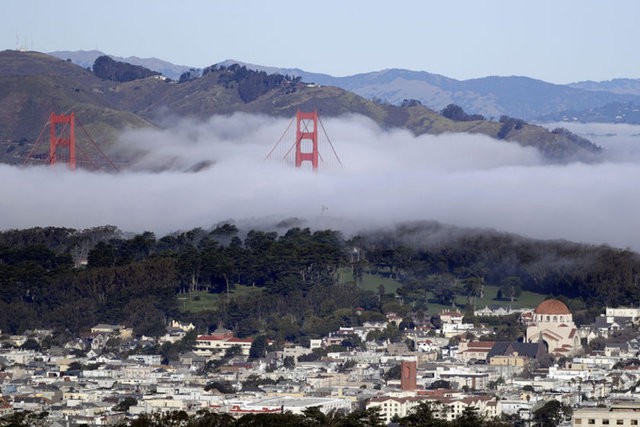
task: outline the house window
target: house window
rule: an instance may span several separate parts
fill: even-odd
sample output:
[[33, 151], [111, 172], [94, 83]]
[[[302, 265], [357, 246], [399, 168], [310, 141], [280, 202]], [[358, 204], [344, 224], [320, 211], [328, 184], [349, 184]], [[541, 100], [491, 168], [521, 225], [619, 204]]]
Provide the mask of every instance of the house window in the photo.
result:
[[622, 425], [624, 424], [624, 420], [620, 419], [617, 419], [616, 422], [617, 425]]
[[634, 425], [638, 425], [638, 420], [631, 420], [631, 423], [629, 424]]
[[607, 419], [603, 419], [602, 422], [603, 425], [609, 425], [609, 420]]
[[576, 423], [574, 424], [582, 424], [582, 419], [580, 418], [576, 418], [574, 422]]
[[588, 424], [593, 425], [595, 424], [595, 419], [588, 419]]

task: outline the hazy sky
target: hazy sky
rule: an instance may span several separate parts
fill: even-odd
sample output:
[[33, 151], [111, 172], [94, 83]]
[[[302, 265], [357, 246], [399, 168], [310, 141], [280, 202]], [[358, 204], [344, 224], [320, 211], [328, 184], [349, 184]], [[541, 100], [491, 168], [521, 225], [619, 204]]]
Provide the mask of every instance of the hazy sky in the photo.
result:
[[336, 75], [346, 75], [389, 68], [403, 68], [433, 72], [460, 79], [499, 75], [524, 75], [556, 83], [565, 83], [582, 80], [606, 80], [619, 77], [640, 78], [640, 57], [637, 46], [640, 35], [640, 2], [636, 0], [537, 0], [533, 1], [491, 0], [426, 1], [326, 0], [315, 2], [247, 0], [196, 0], [181, 2], [138, 0], [83, 1], [77, 0], [4, 0], [0, 20], [0, 49], [14, 49], [18, 45], [39, 51], [97, 49], [116, 56], [158, 57], [178, 64], [203, 67], [229, 58], [264, 65], [299, 68]]

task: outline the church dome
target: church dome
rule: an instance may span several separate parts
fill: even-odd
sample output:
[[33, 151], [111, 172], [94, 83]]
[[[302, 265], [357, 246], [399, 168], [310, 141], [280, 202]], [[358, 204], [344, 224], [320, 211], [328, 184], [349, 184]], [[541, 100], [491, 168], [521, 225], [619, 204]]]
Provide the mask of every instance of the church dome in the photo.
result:
[[564, 315], [571, 314], [567, 306], [562, 302], [558, 300], [554, 299], [550, 299], [544, 301], [537, 306], [534, 312], [535, 314]]

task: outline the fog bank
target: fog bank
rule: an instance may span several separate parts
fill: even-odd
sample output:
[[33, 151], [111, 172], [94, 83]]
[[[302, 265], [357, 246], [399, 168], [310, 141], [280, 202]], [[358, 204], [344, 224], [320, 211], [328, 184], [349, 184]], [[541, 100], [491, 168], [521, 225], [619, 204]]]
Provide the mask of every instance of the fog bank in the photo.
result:
[[384, 131], [366, 117], [350, 116], [323, 121], [344, 167], [315, 172], [290, 168], [279, 162], [263, 160], [290, 121], [237, 113], [230, 117], [215, 116], [205, 123], [184, 121], [166, 130], [142, 130], [125, 132], [111, 154], [136, 158], [128, 170], [115, 175], [46, 167], [19, 168], [1, 164], [0, 229], [53, 225], [83, 228], [113, 223], [125, 231], [153, 231], [159, 235], [198, 226], [206, 227], [231, 218], [256, 225], [294, 217], [306, 219], [301, 224], [313, 227], [338, 227], [349, 233], [365, 228], [416, 220], [432, 220], [463, 226], [495, 228], [537, 238], [562, 239], [640, 249], [640, 235], [635, 226], [640, 216], [640, 126], [563, 125], [605, 147], [604, 161], [597, 164], [548, 165], [534, 149], [478, 135], [457, 134], [416, 137], [404, 130]]

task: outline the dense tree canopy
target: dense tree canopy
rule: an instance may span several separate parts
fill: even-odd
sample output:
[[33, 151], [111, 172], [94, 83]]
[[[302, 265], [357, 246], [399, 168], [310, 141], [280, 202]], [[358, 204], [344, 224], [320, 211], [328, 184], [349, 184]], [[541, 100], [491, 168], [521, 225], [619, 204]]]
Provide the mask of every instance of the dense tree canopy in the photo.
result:
[[[242, 231], [227, 223], [211, 230], [195, 229], [158, 238], [152, 232], [126, 237], [113, 226], [80, 231], [53, 227], [0, 232], [0, 329], [13, 333], [36, 327], [53, 327], [75, 333], [98, 322], [121, 323], [134, 327], [136, 334], [160, 335], [168, 318], [178, 317], [192, 321], [203, 331], [222, 323], [240, 336], [261, 335], [277, 342], [288, 340], [301, 342], [320, 337], [341, 326], [354, 326], [392, 310], [405, 317], [410, 310], [409, 303], [420, 309], [428, 292], [438, 302], [449, 305], [455, 295], [466, 296], [471, 304], [484, 293], [486, 284], [499, 287], [503, 299], [513, 300], [526, 290], [563, 298], [581, 313], [592, 307], [629, 304], [640, 299], [640, 256], [630, 250], [557, 241], [538, 241], [496, 232], [448, 228], [434, 223], [403, 224], [392, 231], [371, 232], [346, 240], [338, 231], [291, 228], [283, 234], [260, 230]], [[369, 274], [394, 278], [403, 284], [397, 292], [404, 304], [385, 291], [362, 290], [356, 283], [358, 267]], [[198, 290], [219, 294], [217, 303], [197, 312], [179, 312], [178, 296]], [[395, 329], [370, 339], [398, 339]], [[342, 279], [345, 269], [352, 270], [355, 281]], [[239, 284], [256, 292], [232, 293]], [[362, 255], [356, 262], [351, 255], [355, 246]], [[437, 244], [429, 243], [438, 235]], [[411, 324], [409, 317], [403, 327]]]
[[104, 55], [97, 58], [94, 63], [92, 68], [95, 75], [103, 79], [121, 82], [126, 82], [161, 74], [141, 66], [134, 65], [124, 62], [114, 60], [108, 56]]
[[470, 115], [465, 112], [461, 107], [455, 104], [449, 104], [441, 111], [441, 115], [452, 120], [457, 121], [468, 121], [485, 120], [484, 116], [477, 114]]
[[[241, 100], [245, 103], [253, 101], [273, 89], [286, 85], [291, 86], [299, 81], [300, 77], [292, 77], [279, 74], [268, 74], [264, 71], [258, 71], [250, 69], [243, 65], [233, 64], [227, 67], [215, 65], [208, 67], [203, 70], [203, 76], [213, 71], [221, 71], [217, 81], [227, 88], [236, 87]], [[292, 86], [290, 90], [296, 90]]]

